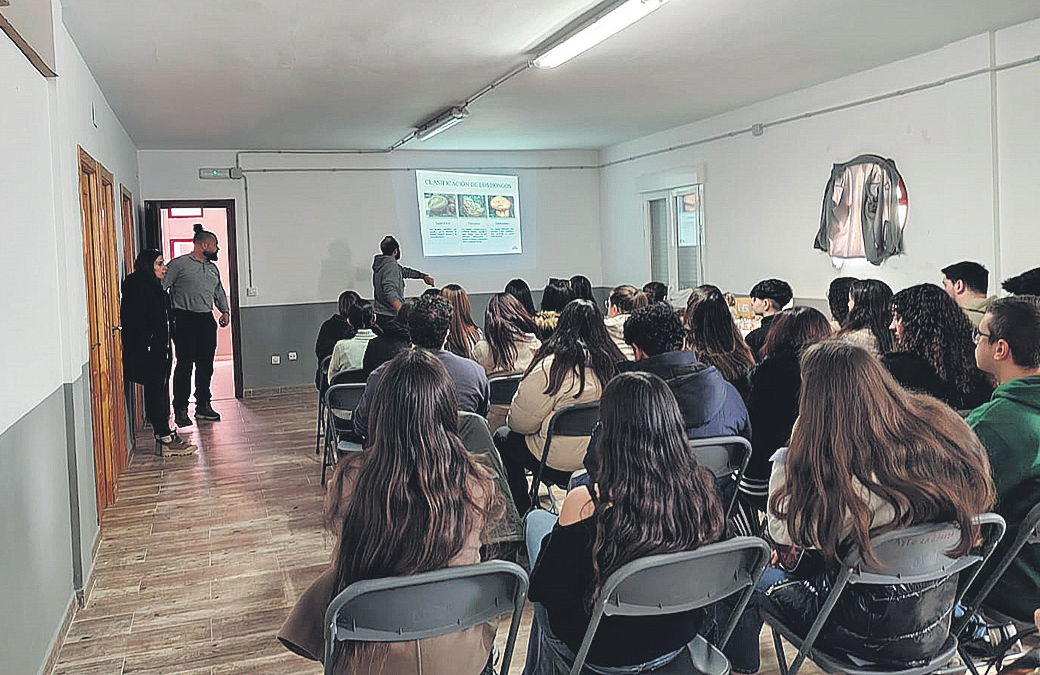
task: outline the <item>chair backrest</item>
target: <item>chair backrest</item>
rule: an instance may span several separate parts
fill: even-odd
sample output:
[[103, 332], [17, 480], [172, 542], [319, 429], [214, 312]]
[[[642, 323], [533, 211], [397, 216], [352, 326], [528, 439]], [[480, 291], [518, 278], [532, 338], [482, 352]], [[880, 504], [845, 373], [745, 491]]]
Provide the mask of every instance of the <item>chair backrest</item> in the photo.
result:
[[[1020, 523], [1016, 531], [1016, 536], [993, 567], [987, 571], [987, 575], [978, 588], [967, 594], [964, 603], [968, 610], [979, 610], [989, 594], [1016, 557], [1027, 544], [1040, 544], [1040, 502], [1031, 508]], [[965, 616], [969, 615], [972, 611], [966, 611]]]
[[321, 361], [318, 365], [315, 376], [315, 387], [320, 392], [324, 392], [327, 387], [327, 375], [331, 360], [331, 355], [321, 360]]
[[363, 369], [356, 369], [355, 370], [343, 371], [336, 374], [331, 381], [331, 385], [348, 384], [363, 384], [368, 380]]
[[454, 567], [409, 576], [358, 581], [347, 587], [332, 600], [325, 614], [325, 673], [332, 673], [335, 641], [396, 642], [426, 639], [461, 631], [510, 612], [512, 617], [508, 640], [503, 653], [501, 671], [507, 673], [526, 597], [528, 581], [526, 572], [516, 564], [498, 560], [473, 565]]
[[488, 543], [499, 543], [509, 541], [523, 541], [523, 533], [522, 520], [517, 510], [509, 488], [507, 475], [499, 453], [495, 445], [486, 419], [476, 413], [461, 411], [458, 414], [459, 425], [458, 432], [463, 444], [470, 453], [484, 457], [495, 473], [496, 485], [505, 508], [505, 514], [491, 525], [488, 535]]
[[688, 442], [699, 463], [714, 474], [717, 484], [728, 481], [732, 484], [732, 493], [728, 502], [724, 504], [726, 517], [730, 517], [736, 498], [736, 487], [744, 473], [752, 453], [752, 446], [746, 438], [735, 436], [694, 438]]
[[599, 401], [572, 405], [561, 409], [553, 414], [547, 431], [546, 448], [554, 436], [565, 436], [572, 437], [591, 436], [594, 428], [599, 419]]
[[510, 405], [521, 381], [523, 376], [519, 373], [518, 375], [504, 376], [489, 378], [490, 400], [490, 404], [495, 405]]
[[365, 384], [337, 384], [329, 387], [325, 394], [325, 405], [334, 413], [339, 413], [344, 420], [350, 417], [347, 413], [351, 414], [361, 399], [365, 388]]
[[744, 591], [720, 637], [719, 646], [725, 646], [769, 559], [772, 550], [765, 541], [756, 537], [737, 537], [726, 541], [708, 545], [693, 551], [650, 556], [627, 563], [609, 576], [603, 584], [591, 615], [589, 625], [571, 671], [572, 675], [580, 673], [602, 616], [644, 616], [675, 613], [704, 607], [740, 591]]

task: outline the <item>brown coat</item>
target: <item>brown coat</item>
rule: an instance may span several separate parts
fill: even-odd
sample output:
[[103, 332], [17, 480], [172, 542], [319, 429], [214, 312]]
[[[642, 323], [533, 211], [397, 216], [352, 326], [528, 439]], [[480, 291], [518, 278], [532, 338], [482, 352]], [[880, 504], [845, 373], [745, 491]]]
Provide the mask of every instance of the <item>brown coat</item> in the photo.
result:
[[[575, 398], [580, 382], [577, 371], [573, 371], [565, 379], [559, 391], [553, 395], [545, 394], [554, 357], [550, 355], [544, 359], [521, 381], [509, 411], [507, 422], [510, 429], [526, 436], [527, 447], [537, 459], [541, 458], [547, 433], [552, 415], [563, 408], [580, 403], [595, 402], [601, 398], [602, 386], [592, 368], [586, 368], [584, 391]], [[581, 468], [589, 437], [561, 437], [554, 440], [547, 461], [549, 467], [563, 471], [573, 471]]]
[[[492, 622], [478, 625], [464, 631], [419, 641], [388, 643], [385, 661], [380, 654], [371, 662], [366, 661], [341, 671], [344, 675], [435, 675], [480, 674], [486, 663], [494, 642], [497, 624]], [[324, 615], [334, 590], [336, 572], [334, 563], [321, 574], [300, 597], [276, 637], [291, 651], [312, 660], [324, 661]], [[352, 453], [344, 458], [331, 481], [327, 507], [332, 506], [337, 512], [327, 513], [330, 526], [335, 531], [342, 526], [344, 512], [351, 497], [364, 454]], [[483, 518], [471, 518], [473, 528], [459, 553], [447, 565], [459, 566], [479, 563]], [[494, 488], [488, 483], [473, 491], [478, 502], [489, 498]], [[334, 486], [339, 486], [339, 501], [333, 494]]]

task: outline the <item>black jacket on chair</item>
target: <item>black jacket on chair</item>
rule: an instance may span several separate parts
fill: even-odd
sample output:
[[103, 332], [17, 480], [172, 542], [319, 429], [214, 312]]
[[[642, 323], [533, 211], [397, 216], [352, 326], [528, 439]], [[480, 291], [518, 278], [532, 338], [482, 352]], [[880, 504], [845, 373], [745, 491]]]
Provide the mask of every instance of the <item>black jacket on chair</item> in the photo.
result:
[[120, 311], [124, 374], [127, 380], [143, 384], [164, 379], [168, 376], [172, 359], [169, 298], [151, 269], [132, 273], [125, 278], [122, 284], [122, 297]]

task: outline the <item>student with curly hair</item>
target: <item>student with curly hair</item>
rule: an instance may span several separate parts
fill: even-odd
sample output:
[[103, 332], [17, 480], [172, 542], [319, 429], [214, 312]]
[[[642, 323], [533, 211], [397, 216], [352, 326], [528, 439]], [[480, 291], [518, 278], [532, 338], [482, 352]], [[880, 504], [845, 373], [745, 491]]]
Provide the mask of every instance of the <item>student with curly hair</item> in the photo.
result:
[[971, 324], [962, 310], [942, 288], [932, 284], [921, 284], [902, 290], [893, 297], [891, 303], [891, 329], [895, 335], [895, 350], [882, 357], [882, 361], [898, 382], [909, 389], [932, 395], [958, 410], [974, 408], [988, 400], [993, 390], [993, 385], [988, 376], [976, 367]]
[[718, 287], [711, 285], [702, 285], [692, 290], [687, 304], [684, 320], [687, 331], [686, 348], [694, 351], [700, 362], [715, 367], [725, 380], [732, 384], [746, 401], [749, 390], [747, 375], [755, 363], [755, 358], [736, 325], [724, 295]]

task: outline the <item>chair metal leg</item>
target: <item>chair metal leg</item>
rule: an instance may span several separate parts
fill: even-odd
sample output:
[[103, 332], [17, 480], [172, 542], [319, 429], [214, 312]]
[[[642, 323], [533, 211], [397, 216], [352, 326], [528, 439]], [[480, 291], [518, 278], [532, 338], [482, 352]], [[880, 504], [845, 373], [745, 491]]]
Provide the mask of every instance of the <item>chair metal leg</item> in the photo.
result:
[[320, 455], [321, 449], [321, 442], [323, 438], [324, 406], [323, 397], [319, 391], [316, 434], [315, 453]]
[[779, 671], [781, 675], [788, 675], [788, 667], [786, 661], [786, 656], [784, 651], [782, 639], [779, 633], [775, 628], [771, 628], [773, 637]]

